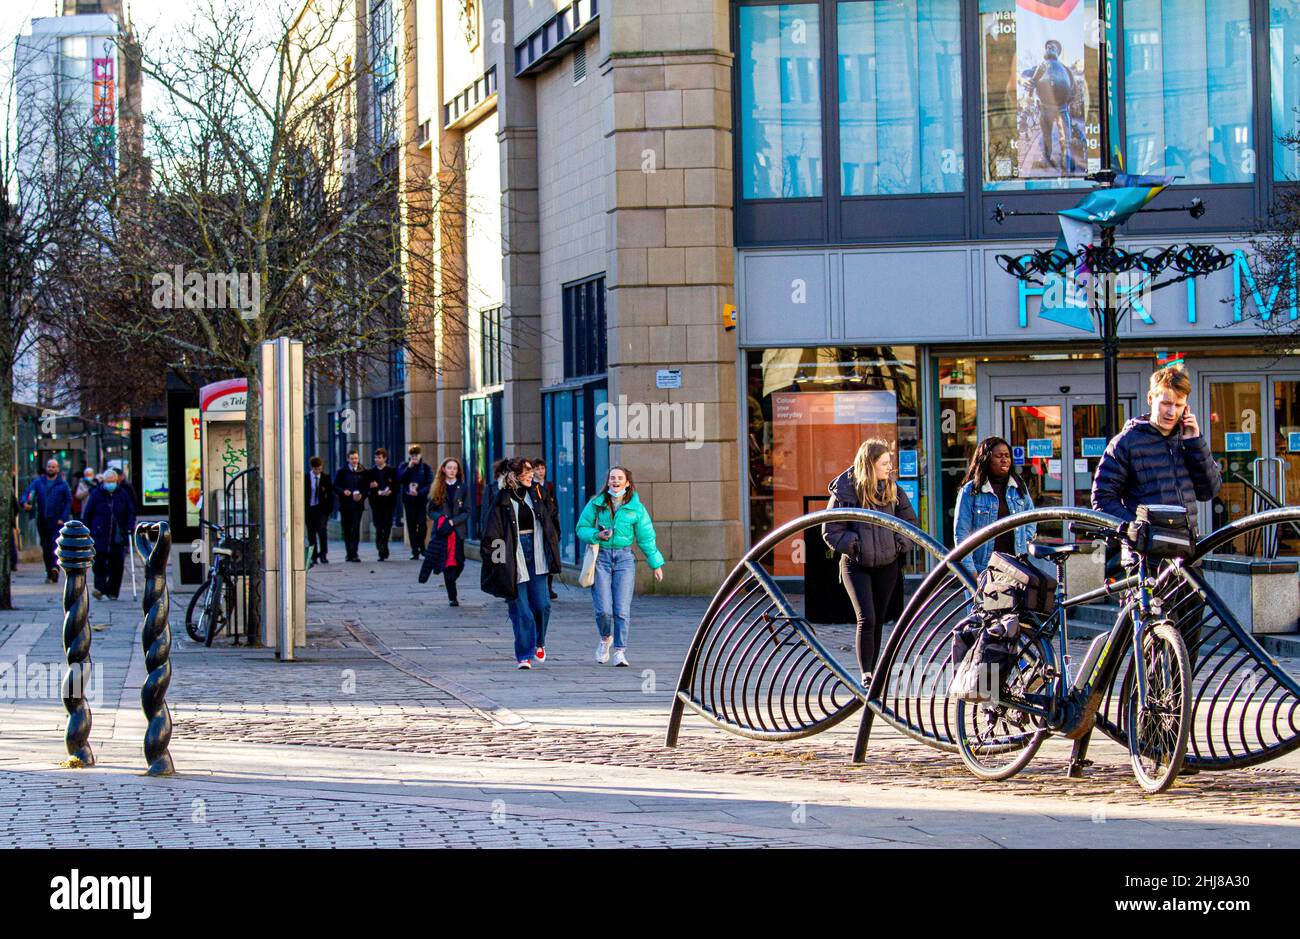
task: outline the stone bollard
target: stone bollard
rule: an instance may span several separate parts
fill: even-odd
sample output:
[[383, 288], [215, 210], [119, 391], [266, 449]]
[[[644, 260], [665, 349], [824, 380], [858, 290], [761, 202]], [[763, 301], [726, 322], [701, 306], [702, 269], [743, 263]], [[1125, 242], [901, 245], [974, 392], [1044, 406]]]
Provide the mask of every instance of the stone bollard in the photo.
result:
[[175, 770], [168, 748], [172, 732], [172, 722], [165, 698], [171, 680], [169, 610], [169, 599], [166, 570], [171, 544], [170, 530], [166, 522], [137, 524], [134, 534], [134, 546], [145, 567], [145, 580], [142, 605], [144, 614], [142, 639], [147, 677], [141, 689], [141, 704], [148, 722], [144, 743], [144, 750], [150, 776], [172, 775]]
[[56, 556], [65, 576], [63, 599], [64, 614], [62, 638], [68, 668], [62, 686], [62, 700], [68, 715], [65, 736], [65, 743], [70, 765], [93, 766], [95, 761], [89, 740], [92, 724], [92, 714], [86, 698], [87, 685], [91, 675], [91, 632], [89, 628], [89, 599], [86, 580], [87, 570], [91, 568], [95, 553], [93, 540], [87, 527], [78, 520], [71, 520], [62, 527], [57, 540]]

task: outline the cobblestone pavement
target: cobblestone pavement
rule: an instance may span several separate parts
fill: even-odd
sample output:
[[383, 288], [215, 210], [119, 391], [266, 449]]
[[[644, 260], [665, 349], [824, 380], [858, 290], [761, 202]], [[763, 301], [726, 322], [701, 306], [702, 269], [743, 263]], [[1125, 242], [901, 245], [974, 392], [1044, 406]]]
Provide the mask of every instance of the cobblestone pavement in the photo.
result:
[[[292, 663], [278, 663], [270, 650], [231, 646], [222, 638], [209, 650], [183, 637], [184, 592], [173, 594], [173, 751], [181, 776], [167, 781], [140, 778], [138, 687], [145, 676], [138, 646], [138, 604], [95, 602], [94, 661], [104, 669], [92, 740], [102, 760], [96, 770], [74, 773], [51, 769], [62, 753], [63, 710], [56, 691], [39, 699], [0, 701], [0, 786], [0, 844], [55, 844], [59, 808], [73, 798], [96, 805], [105, 844], [572, 845], [1007, 844], [1009, 831], [1023, 843], [1300, 845], [1300, 758], [1291, 756], [1259, 768], [1181, 778], [1171, 792], [1152, 798], [1136, 787], [1125, 752], [1099, 736], [1091, 751], [1096, 764], [1081, 781], [1063, 775], [1069, 743], [1051, 740], [1028, 770], [1006, 783], [981, 783], [967, 773], [956, 756], [927, 748], [877, 721], [866, 765], [849, 763], [856, 718], [810, 740], [774, 745], [738, 739], [688, 716], [677, 749], [663, 747], [663, 734], [681, 659], [708, 598], [637, 596], [634, 606], [629, 670], [597, 666], [588, 592], [558, 584], [546, 664], [526, 673], [515, 671], [504, 604], [477, 591], [477, 565], [462, 579], [462, 607], [448, 609], [442, 585], [417, 585], [415, 562], [318, 567], [309, 574], [309, 644]], [[0, 660], [61, 663], [59, 590], [19, 578], [20, 612], [0, 614]], [[849, 629], [819, 626], [819, 636], [852, 661]], [[496, 800], [529, 820], [514, 829], [502, 824]], [[201, 799], [206, 822], [191, 821], [194, 799]]]
[[280, 796], [197, 787], [176, 779], [162, 782], [117, 778], [106, 780], [87, 772], [52, 775], [0, 771], [0, 828], [5, 846], [22, 848], [403, 847], [421, 848], [440, 847], [666, 847], [689, 848], [742, 847], [800, 847], [800, 843], [775, 839], [674, 830], [660, 826], [557, 819], [536, 819], [507, 813], [503, 804], [494, 811], [468, 811], [370, 798]]

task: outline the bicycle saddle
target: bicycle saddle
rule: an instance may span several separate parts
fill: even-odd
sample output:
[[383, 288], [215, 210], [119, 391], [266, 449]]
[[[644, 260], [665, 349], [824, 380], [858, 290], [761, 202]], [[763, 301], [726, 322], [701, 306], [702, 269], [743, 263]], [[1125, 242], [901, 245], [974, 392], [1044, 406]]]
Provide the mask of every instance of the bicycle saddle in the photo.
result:
[[1088, 554], [1097, 550], [1101, 546], [1096, 542], [1080, 542], [1056, 544], [1048, 544], [1036, 542], [1030, 542], [1028, 554], [1034, 558], [1052, 562], [1074, 554]]

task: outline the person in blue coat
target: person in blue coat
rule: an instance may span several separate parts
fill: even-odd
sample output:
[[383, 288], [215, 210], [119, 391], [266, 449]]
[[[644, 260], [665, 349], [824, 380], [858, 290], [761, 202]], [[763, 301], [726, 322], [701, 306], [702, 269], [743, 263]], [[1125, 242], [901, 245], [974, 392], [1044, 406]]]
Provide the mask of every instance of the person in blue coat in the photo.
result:
[[83, 522], [90, 531], [95, 545], [95, 555], [93, 569], [93, 597], [117, 600], [121, 585], [126, 553], [129, 547], [136, 520], [134, 500], [122, 484], [119, 472], [110, 468], [104, 475], [102, 484], [92, 491], [83, 512]]
[[[1014, 470], [1011, 447], [1002, 437], [990, 436], [979, 442], [969, 466], [956, 502], [954, 534], [955, 542], [959, 544], [972, 533], [1004, 517], [1034, 509], [1034, 504], [1023, 481]], [[984, 570], [994, 549], [1015, 555], [1025, 554], [1029, 542], [1036, 534], [1036, 524], [1027, 524], [998, 536], [995, 540], [982, 543], [961, 561], [971, 574], [977, 576]]]
[[34, 479], [24, 494], [23, 507], [26, 512], [36, 508], [39, 537], [41, 542], [47, 574], [47, 582], [54, 583], [58, 582], [58, 568], [55, 553], [57, 540], [61, 527], [71, 518], [72, 496], [71, 490], [60, 474], [60, 461], [51, 457], [46, 464], [44, 476]]

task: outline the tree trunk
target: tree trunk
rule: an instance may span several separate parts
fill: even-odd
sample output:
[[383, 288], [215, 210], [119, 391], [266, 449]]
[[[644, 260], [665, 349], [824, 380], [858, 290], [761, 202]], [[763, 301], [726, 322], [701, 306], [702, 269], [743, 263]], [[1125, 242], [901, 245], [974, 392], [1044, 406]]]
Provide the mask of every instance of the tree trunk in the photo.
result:
[[[16, 464], [15, 421], [13, 403], [13, 362], [0, 367], [0, 466], [9, 470], [10, 482], [5, 485], [10, 491], [0, 493], [0, 531], [13, 537], [12, 533], [15, 524], [12, 488], [18, 483], [13, 474]], [[13, 610], [11, 585], [10, 544], [4, 544], [0, 549], [0, 610]]]

